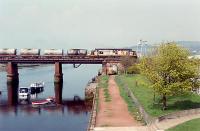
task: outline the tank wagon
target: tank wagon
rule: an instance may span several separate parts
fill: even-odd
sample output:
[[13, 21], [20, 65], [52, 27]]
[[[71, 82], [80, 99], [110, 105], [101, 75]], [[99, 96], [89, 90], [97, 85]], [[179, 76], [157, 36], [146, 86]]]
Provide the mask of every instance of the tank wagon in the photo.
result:
[[47, 57], [51, 57], [56, 58], [61, 57], [65, 54], [64, 53], [63, 49], [48, 49], [44, 50], [44, 56]]
[[2, 48], [4, 49], [0, 49], [0, 58], [5, 57], [10, 58], [14, 58], [16, 55], [17, 51], [18, 50], [14, 49]]
[[25, 49], [21, 49], [20, 52], [20, 56], [24, 58], [35, 57], [39, 57], [40, 55], [40, 49], [28, 48], [23, 48]]
[[82, 56], [80, 57], [87, 56], [87, 50], [85, 49], [70, 49], [67, 51], [67, 55], [71, 57], [73, 56], [77, 57], [75, 56]]

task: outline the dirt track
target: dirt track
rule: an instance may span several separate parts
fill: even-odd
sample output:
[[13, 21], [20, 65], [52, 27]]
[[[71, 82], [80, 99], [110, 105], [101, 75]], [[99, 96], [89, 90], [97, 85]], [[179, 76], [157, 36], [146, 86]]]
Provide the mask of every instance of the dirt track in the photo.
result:
[[120, 95], [119, 88], [116, 83], [114, 79], [114, 76], [110, 76], [109, 79], [109, 85], [108, 85], [110, 96], [111, 94], [111, 101], [109, 102], [105, 102], [104, 93], [102, 88], [100, 88], [99, 93], [99, 111], [97, 115], [96, 127], [105, 126], [110, 126], [114, 127], [123, 126], [140, 126], [140, 124], [130, 115], [128, 110], [127, 105], [123, 99]]

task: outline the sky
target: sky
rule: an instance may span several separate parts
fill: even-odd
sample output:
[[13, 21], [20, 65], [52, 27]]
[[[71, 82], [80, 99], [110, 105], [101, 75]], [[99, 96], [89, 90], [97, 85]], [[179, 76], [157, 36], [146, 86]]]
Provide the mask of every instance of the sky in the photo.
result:
[[120, 47], [127, 47], [135, 45], [142, 39], [147, 41], [150, 44], [158, 43], [164, 41], [175, 41], [179, 40], [200, 41], [200, 0], [0, 0], [0, 48], [54, 48], [59, 49], [80, 48], [111, 47], [115, 48]]

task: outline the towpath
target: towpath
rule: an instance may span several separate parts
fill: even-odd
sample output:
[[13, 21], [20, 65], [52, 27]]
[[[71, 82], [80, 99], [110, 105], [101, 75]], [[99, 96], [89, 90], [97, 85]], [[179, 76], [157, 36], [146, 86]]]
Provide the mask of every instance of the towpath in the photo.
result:
[[99, 93], [99, 110], [97, 114], [96, 122], [96, 126], [93, 131], [163, 131], [169, 128], [173, 127], [189, 120], [195, 119], [196, 118], [200, 118], [200, 114], [193, 115], [189, 115], [174, 119], [164, 120], [160, 122], [157, 122], [149, 126], [143, 126], [139, 123], [130, 115], [128, 110], [127, 105], [123, 99], [120, 95], [119, 88], [116, 83], [114, 79], [114, 76], [110, 76], [108, 85], [110, 96], [111, 94], [111, 101], [109, 102], [105, 102], [103, 88], [100, 88]]
[[110, 75], [108, 84], [109, 92], [109, 93], [111, 97], [111, 101], [109, 102], [105, 102], [104, 93], [103, 88], [100, 88], [99, 93], [99, 111], [97, 115], [96, 127], [115, 127], [134, 126], [140, 126], [140, 123], [139, 123], [130, 115], [128, 110], [127, 105], [123, 99], [120, 95], [119, 88], [114, 80], [115, 76], [111, 76]]

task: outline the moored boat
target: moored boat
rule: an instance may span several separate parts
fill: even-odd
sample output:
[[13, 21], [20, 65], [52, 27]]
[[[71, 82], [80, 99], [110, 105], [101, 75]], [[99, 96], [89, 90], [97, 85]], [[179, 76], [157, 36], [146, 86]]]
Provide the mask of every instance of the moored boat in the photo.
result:
[[33, 100], [32, 105], [41, 105], [48, 104], [50, 102], [46, 100], [37, 100], [39, 101], [34, 101]]
[[29, 100], [30, 98], [30, 92], [28, 87], [20, 87], [18, 92], [19, 100]]
[[34, 82], [36, 83], [31, 83], [30, 86], [30, 93], [32, 94], [39, 93], [44, 91], [44, 82]]
[[32, 101], [32, 106], [40, 106], [44, 105], [55, 104], [55, 101], [53, 97], [49, 97], [45, 100], [42, 100]]

